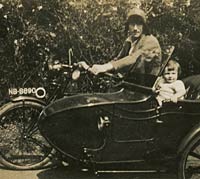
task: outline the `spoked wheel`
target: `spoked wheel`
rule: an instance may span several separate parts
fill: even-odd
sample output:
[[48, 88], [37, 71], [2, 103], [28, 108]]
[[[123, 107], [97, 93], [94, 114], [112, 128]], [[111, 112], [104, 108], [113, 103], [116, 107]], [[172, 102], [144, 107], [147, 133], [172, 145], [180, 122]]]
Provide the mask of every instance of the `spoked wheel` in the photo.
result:
[[189, 144], [186, 148], [182, 155], [179, 165], [179, 169], [178, 174], [179, 179], [199, 179], [200, 177], [200, 135], [196, 137], [195, 137]]
[[40, 103], [29, 101], [20, 101], [18, 102], [11, 102], [3, 106], [0, 110], [0, 163], [7, 168], [12, 169], [24, 170], [29, 169], [38, 169], [43, 167], [50, 161], [50, 157], [52, 152], [52, 149], [45, 139], [41, 135], [38, 129], [37, 122], [40, 113], [44, 106]]

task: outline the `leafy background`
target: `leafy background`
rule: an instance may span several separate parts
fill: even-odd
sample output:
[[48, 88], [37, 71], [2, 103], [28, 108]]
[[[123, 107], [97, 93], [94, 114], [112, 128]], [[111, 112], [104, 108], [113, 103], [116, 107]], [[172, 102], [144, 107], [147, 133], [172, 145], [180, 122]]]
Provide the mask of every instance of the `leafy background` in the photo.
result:
[[[125, 38], [125, 30], [126, 14], [127, 10], [135, 6], [138, 0], [39, 0], [0, 0], [0, 59], [1, 63], [0, 70], [0, 82], [2, 95], [6, 92], [9, 87], [21, 87], [31, 84], [26, 81], [32, 81], [31, 85], [39, 86], [43, 83], [48, 71], [45, 67], [47, 61], [59, 60], [67, 63], [72, 62], [72, 63], [83, 60], [90, 64], [97, 63], [102, 63], [110, 60], [117, 55]], [[176, 1], [172, 6], [166, 5], [165, 1], [161, 0], [141, 0], [141, 8], [147, 12], [148, 20], [148, 25], [152, 32], [159, 40], [162, 47], [166, 45], [175, 45], [175, 50], [173, 56], [178, 59], [182, 67], [182, 77], [200, 73], [200, 2], [197, 0], [191, 0], [191, 4], [188, 8], [180, 3], [184, 1]], [[72, 57], [73, 58], [69, 58], [71, 53]]]

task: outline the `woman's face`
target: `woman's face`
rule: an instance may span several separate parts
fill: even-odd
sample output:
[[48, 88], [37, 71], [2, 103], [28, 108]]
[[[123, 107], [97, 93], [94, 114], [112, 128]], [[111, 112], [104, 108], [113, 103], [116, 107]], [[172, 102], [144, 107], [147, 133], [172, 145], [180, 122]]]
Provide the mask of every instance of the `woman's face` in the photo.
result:
[[138, 38], [142, 35], [143, 31], [143, 24], [139, 23], [130, 23], [129, 26], [129, 35], [130, 35], [134, 38]]

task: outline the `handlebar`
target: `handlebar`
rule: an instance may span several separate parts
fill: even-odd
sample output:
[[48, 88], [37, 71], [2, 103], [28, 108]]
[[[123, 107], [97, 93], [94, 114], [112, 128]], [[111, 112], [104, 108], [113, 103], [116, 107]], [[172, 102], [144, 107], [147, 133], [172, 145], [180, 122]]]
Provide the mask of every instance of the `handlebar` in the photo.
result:
[[82, 73], [83, 74], [87, 74], [91, 76], [91, 77], [95, 79], [95, 78], [108, 77], [118, 81], [119, 80], [123, 78], [124, 77], [120, 74], [114, 74], [107, 72], [98, 74], [97, 76], [92, 74], [90, 71], [90, 67], [86, 62], [82, 61], [81, 62], [75, 63], [71, 65], [58, 62], [54, 63], [48, 63], [48, 66], [49, 70], [55, 71], [59, 71], [64, 68], [70, 71], [68, 71], [63, 73], [69, 74], [73, 80], [78, 80]]
[[115, 79], [121, 79], [125, 77], [120, 73], [115, 74], [107, 72], [106, 72], [102, 74], [104, 74], [104, 76], [106, 76], [111, 77]]
[[84, 64], [82, 63], [75, 63], [71, 65], [58, 62], [54, 62], [56, 63], [48, 63], [48, 69], [54, 71], [61, 71], [61, 70], [63, 71], [62, 69], [64, 69], [64, 74], [69, 75], [71, 79], [76, 80], [80, 78], [78, 77], [80, 77], [82, 73], [86, 73], [87, 71], [87, 69], [85, 69], [90, 67], [85, 63]]
[[84, 62], [80, 62], [72, 64], [68, 65], [70, 64], [61, 63], [59, 61], [55, 62], [48, 63], [48, 67], [49, 71], [52, 71], [52, 76], [63, 80], [61, 83], [70, 85], [69, 86], [69, 91], [77, 92], [81, 91], [81, 93], [87, 92], [106, 92], [117, 84], [118, 84], [120, 80], [119, 76], [116, 76], [116, 74], [108, 73], [108, 72], [95, 75], [90, 71], [90, 66], [88, 65]]
[[61, 69], [65, 67], [65, 68], [69, 68], [72, 69], [74, 65], [70, 65], [61, 63], [54, 64], [50, 63], [48, 63], [48, 66], [49, 70], [58, 70], [59, 71]]
[[86, 71], [91, 67], [85, 63], [87, 62], [82, 62], [74, 63], [71, 65], [58, 62], [54, 64], [52, 63], [48, 63], [48, 66], [49, 70], [59, 70], [63, 68], [66, 68], [73, 69], [78, 67], [80, 69], [84, 69]]

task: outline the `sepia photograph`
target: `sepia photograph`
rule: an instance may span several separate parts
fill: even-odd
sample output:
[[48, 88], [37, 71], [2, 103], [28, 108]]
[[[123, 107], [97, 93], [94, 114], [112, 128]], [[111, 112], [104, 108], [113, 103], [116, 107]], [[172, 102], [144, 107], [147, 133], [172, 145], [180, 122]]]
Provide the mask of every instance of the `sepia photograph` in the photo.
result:
[[0, 0], [0, 134], [0, 179], [6, 179], [200, 179], [200, 0], [195, 0]]

